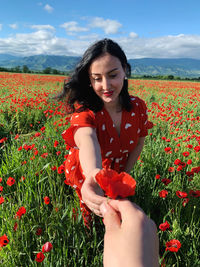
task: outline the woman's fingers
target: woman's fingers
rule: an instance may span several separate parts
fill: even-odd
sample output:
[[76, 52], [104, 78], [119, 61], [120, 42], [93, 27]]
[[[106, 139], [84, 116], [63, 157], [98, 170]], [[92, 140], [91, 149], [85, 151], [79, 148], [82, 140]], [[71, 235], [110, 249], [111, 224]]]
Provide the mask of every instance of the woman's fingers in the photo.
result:
[[97, 183], [92, 179], [86, 179], [84, 183], [83, 184], [81, 191], [82, 197], [82, 199], [91, 211], [97, 215], [102, 217], [101, 210], [100, 212], [100, 207], [101, 203], [105, 201], [107, 199], [104, 197], [104, 193], [103, 191]]

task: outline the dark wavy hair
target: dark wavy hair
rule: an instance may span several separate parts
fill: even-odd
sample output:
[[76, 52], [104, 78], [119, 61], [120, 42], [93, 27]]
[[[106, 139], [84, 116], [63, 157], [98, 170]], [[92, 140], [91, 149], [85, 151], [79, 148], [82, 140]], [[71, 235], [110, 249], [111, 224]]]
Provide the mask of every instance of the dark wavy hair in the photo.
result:
[[[88, 71], [90, 66], [93, 61], [104, 53], [108, 53], [113, 56], [117, 57], [120, 61], [122, 66], [126, 73], [126, 76], [129, 77], [131, 73], [131, 67], [127, 60], [126, 56], [122, 49], [117, 43], [110, 39], [103, 39], [98, 41], [89, 47], [84, 53], [82, 58], [71, 75], [69, 81], [64, 83], [63, 92], [57, 97], [60, 98], [66, 97], [67, 103], [67, 109], [69, 113], [73, 113], [75, 110], [74, 104], [77, 103], [81, 105], [81, 109], [78, 111], [82, 111], [89, 108], [91, 110], [95, 112], [99, 111], [103, 108], [104, 104], [102, 100], [97, 96], [93, 89], [90, 85], [90, 80]], [[120, 102], [123, 109], [130, 111], [132, 107], [130, 96], [128, 92], [128, 80], [125, 79], [124, 82], [123, 87], [120, 93]]]

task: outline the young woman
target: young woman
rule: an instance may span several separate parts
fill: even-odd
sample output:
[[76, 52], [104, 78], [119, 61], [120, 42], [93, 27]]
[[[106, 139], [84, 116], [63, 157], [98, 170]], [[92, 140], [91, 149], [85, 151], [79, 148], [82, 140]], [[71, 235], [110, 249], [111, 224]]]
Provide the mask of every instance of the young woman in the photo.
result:
[[95, 175], [103, 168], [111, 168], [118, 172], [124, 171], [129, 173], [141, 152], [144, 144], [145, 137], [148, 133], [148, 129], [152, 127], [151, 123], [147, 120], [147, 109], [144, 101], [135, 96], [130, 96], [128, 90], [128, 82], [127, 78], [131, 72], [131, 68], [123, 51], [119, 45], [110, 39], [104, 39], [97, 42], [88, 48], [84, 54], [80, 62], [75, 69], [70, 79], [64, 86], [63, 95], [66, 95], [68, 108], [73, 114], [71, 118], [71, 125], [62, 135], [65, 141], [71, 148], [65, 166], [66, 183], [74, 187], [79, 197], [84, 220], [86, 224], [90, 221], [90, 211], [101, 217], [100, 205], [105, 199], [104, 195], [102, 190], [96, 182]]

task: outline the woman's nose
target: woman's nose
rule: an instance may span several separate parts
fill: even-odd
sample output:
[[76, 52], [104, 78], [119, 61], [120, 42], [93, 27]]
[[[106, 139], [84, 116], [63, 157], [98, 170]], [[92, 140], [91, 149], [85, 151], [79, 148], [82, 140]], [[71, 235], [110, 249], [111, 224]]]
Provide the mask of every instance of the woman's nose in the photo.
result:
[[102, 86], [104, 90], [106, 89], [110, 89], [110, 82], [108, 78], [103, 78], [102, 81]]

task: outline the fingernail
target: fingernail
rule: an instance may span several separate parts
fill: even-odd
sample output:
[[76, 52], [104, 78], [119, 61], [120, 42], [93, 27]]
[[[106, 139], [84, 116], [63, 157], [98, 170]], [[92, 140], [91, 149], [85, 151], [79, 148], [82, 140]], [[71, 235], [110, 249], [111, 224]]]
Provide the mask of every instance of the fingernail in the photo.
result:
[[104, 216], [104, 215], [107, 211], [108, 210], [107, 205], [104, 201], [100, 206], [100, 210], [103, 216]]

